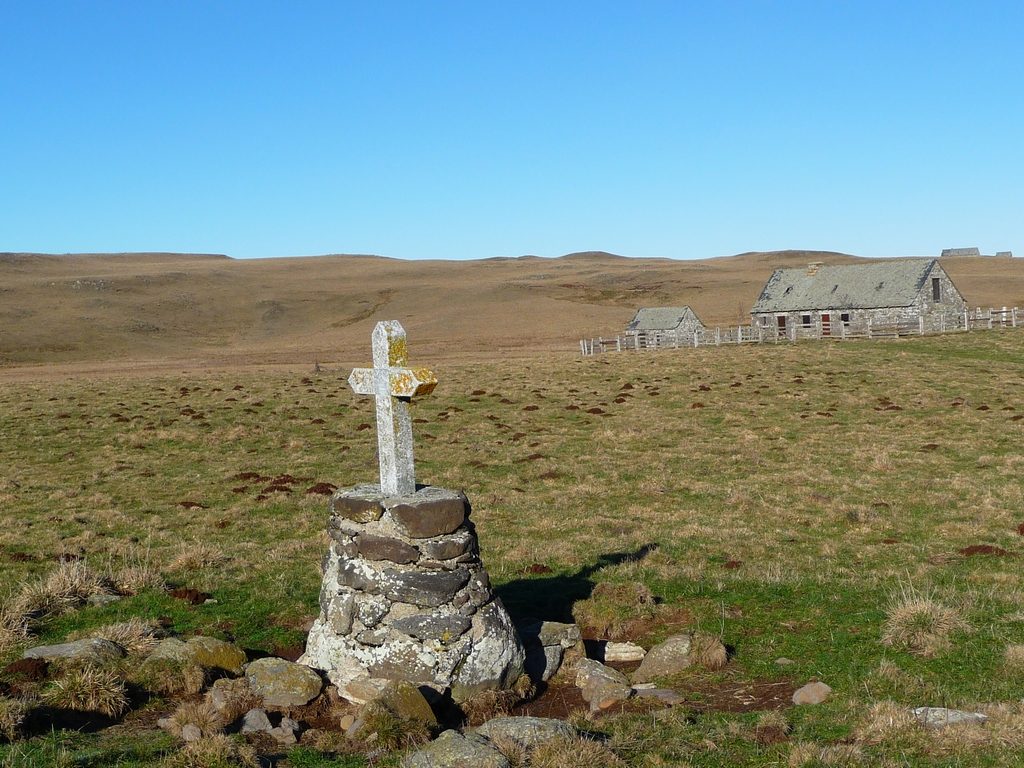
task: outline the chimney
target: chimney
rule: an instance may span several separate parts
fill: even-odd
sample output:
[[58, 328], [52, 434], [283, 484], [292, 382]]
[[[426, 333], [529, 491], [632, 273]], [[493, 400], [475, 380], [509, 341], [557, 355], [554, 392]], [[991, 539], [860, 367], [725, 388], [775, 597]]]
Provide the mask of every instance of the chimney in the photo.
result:
[[807, 267], [807, 276], [814, 276], [818, 271], [825, 264], [819, 261], [809, 263]]

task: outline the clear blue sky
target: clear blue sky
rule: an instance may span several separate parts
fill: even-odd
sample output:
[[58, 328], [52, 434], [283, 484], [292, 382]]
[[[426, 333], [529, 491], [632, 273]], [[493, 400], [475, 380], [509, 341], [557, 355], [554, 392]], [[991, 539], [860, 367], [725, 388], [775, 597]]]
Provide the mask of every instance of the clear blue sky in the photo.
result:
[[596, 2], [217, 2], [0, 0], [0, 251], [203, 251], [250, 257], [350, 252], [409, 258], [476, 258], [602, 249], [627, 255], [696, 258], [789, 247], [832, 249], [867, 255], [925, 255], [953, 246], [1024, 250], [1024, 1], [1007, 2]]

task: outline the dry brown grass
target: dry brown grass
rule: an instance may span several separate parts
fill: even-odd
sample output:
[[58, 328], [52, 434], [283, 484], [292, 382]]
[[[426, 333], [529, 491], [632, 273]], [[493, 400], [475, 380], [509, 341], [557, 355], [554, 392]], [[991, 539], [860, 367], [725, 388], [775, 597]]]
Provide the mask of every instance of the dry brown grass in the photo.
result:
[[135, 616], [126, 621], [107, 625], [94, 630], [83, 630], [74, 634], [71, 639], [79, 637], [94, 637], [109, 640], [121, 646], [130, 655], [145, 655], [159, 644], [165, 633], [155, 621], [146, 621]]
[[1024, 674], [1024, 644], [1008, 644], [1004, 652], [1004, 667], [1013, 674], [1018, 675]]
[[539, 745], [531, 752], [529, 759], [530, 768], [624, 768], [626, 763], [602, 743], [583, 737], [568, 738], [564, 737], [550, 740]]
[[169, 696], [197, 694], [203, 690], [207, 682], [207, 671], [197, 664], [185, 663], [172, 659], [156, 659], [148, 658], [143, 663], [130, 666], [126, 671], [126, 680], [148, 691]]
[[370, 702], [364, 708], [361, 716], [364, 722], [356, 737], [365, 744], [372, 744], [374, 748], [382, 748], [389, 751], [413, 748], [429, 741], [431, 737], [430, 728], [420, 720], [400, 716], [387, 707], [377, 702]]
[[524, 674], [520, 676], [511, 689], [484, 691], [459, 704], [466, 717], [467, 722], [472, 725], [479, 725], [491, 719], [507, 715], [519, 704], [532, 698], [536, 693], [536, 688], [529, 676]]
[[614, 640], [620, 640], [630, 634], [630, 630], [653, 618], [657, 611], [653, 594], [647, 586], [641, 583], [618, 584], [604, 582], [596, 585], [588, 599], [575, 603], [572, 608], [573, 618], [589, 636]]
[[898, 591], [892, 595], [886, 610], [886, 618], [882, 630], [882, 644], [927, 657], [931, 657], [950, 649], [952, 634], [970, 629], [968, 623], [962, 619], [957, 611], [941, 603], [932, 596], [917, 590], [911, 585], [902, 585]]
[[725, 666], [728, 660], [728, 652], [720, 638], [705, 632], [695, 632], [692, 640], [690, 656], [694, 664], [707, 670], [718, 670]]
[[22, 699], [0, 696], [0, 737], [9, 741], [13, 741], [20, 735], [20, 731], [28, 710], [26, 703]]
[[176, 737], [180, 737], [184, 727], [188, 725], [196, 726], [206, 738], [220, 733], [227, 723], [222, 713], [217, 711], [207, 700], [186, 701], [179, 705], [169, 719], [167, 731]]
[[256, 749], [238, 738], [217, 734], [188, 743], [164, 760], [162, 764], [163, 768], [259, 768], [260, 763]]
[[129, 707], [129, 700], [124, 683], [115, 671], [91, 666], [67, 668], [60, 677], [52, 681], [43, 689], [42, 698], [45, 703], [56, 708], [87, 712], [96, 712], [115, 718], [121, 716]]

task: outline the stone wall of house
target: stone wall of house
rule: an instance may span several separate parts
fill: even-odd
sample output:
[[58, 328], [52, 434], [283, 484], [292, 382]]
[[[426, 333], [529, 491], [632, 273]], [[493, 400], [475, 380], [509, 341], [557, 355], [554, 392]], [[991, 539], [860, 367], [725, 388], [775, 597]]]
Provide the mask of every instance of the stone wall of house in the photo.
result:
[[[783, 314], [786, 318], [786, 333], [796, 326], [798, 333], [805, 332], [816, 336], [820, 334], [822, 314], [830, 317], [831, 335], [840, 337], [843, 314], [848, 316], [847, 327], [854, 331], [861, 331], [868, 326], [884, 326], [918, 324], [920, 317], [924, 318], [926, 332], [937, 331], [955, 326], [968, 306], [944, 270], [936, 265], [931, 271], [924, 285], [912, 304], [908, 306], [864, 309], [844, 309], [804, 310], [781, 313], [757, 313], [753, 318], [754, 327], [760, 325], [768, 334], [778, 330], [778, 317]], [[933, 299], [932, 277], [940, 280], [940, 299], [937, 303]]]

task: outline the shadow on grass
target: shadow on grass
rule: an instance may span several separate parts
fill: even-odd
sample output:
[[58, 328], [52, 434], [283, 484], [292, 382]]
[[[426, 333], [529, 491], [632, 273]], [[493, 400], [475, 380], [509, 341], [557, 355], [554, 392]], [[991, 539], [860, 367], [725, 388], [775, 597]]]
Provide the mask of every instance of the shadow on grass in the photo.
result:
[[589, 599], [596, 583], [590, 578], [597, 572], [607, 567], [619, 565], [625, 562], [642, 560], [658, 548], [657, 544], [649, 543], [633, 551], [609, 553], [601, 556], [595, 561], [570, 574], [516, 579], [494, 588], [514, 620], [518, 622], [527, 617], [550, 621], [573, 622], [572, 607], [577, 601]]

